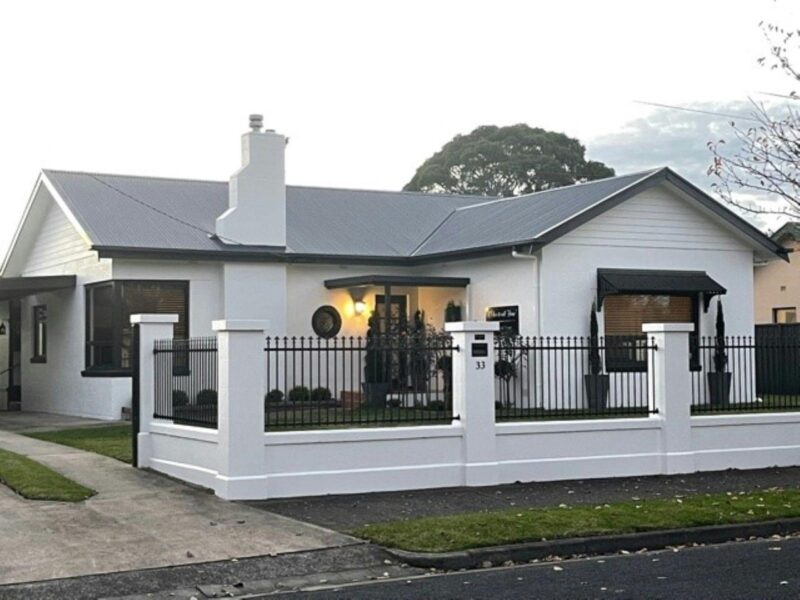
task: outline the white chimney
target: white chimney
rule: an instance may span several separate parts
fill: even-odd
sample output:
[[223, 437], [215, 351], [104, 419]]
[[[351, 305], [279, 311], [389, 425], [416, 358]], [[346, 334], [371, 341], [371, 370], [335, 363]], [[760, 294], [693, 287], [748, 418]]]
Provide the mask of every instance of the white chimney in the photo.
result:
[[250, 114], [251, 131], [242, 135], [242, 168], [229, 179], [229, 208], [216, 221], [216, 234], [225, 244], [235, 244], [273, 246], [286, 246], [285, 147], [288, 139], [272, 130], [262, 131], [263, 116]]

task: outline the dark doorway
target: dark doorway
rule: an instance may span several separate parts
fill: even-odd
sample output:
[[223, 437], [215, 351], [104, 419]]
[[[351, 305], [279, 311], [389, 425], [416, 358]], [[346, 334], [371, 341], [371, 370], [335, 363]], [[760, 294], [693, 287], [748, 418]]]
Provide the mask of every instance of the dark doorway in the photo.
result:
[[21, 362], [21, 304], [19, 300], [9, 300], [9, 324], [8, 331], [9, 337], [8, 342], [9, 346], [8, 359], [8, 386], [7, 390], [8, 406], [8, 410], [20, 410], [21, 406], [21, 372], [20, 368]]

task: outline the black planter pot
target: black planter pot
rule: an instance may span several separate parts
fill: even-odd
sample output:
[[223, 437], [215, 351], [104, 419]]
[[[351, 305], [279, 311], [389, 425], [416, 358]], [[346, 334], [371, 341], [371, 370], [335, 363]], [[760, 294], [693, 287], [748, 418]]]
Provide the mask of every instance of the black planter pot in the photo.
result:
[[365, 404], [370, 407], [386, 407], [387, 396], [390, 388], [390, 383], [362, 383], [365, 400]]
[[711, 406], [728, 406], [730, 401], [730, 395], [732, 379], [732, 374], [728, 372], [712, 372], [707, 374], [709, 389], [709, 397]]
[[609, 375], [605, 374], [585, 374], [584, 380], [587, 397], [588, 408], [593, 411], [597, 411], [604, 410], [607, 406], [607, 401], [609, 390]]

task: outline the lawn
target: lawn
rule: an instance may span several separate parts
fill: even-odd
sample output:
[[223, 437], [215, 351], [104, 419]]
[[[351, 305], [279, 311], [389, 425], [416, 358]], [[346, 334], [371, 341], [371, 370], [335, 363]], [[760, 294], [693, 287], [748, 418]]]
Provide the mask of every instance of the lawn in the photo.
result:
[[632, 501], [620, 503], [596, 505], [562, 505], [558, 507], [505, 510], [409, 520], [364, 526], [353, 532], [357, 536], [387, 546], [413, 551], [442, 552], [497, 545], [564, 538], [628, 533], [699, 526], [764, 521], [783, 518], [800, 517], [800, 490], [769, 489], [752, 493], [733, 493]]
[[29, 437], [60, 444], [105, 455], [127, 463], [132, 463], [132, 429], [130, 424], [57, 430], [53, 431], [26, 433]]
[[4, 484], [25, 498], [35, 500], [47, 500], [73, 502], [78, 502], [93, 496], [95, 492], [63, 476], [42, 464], [21, 455], [0, 449], [0, 483]]

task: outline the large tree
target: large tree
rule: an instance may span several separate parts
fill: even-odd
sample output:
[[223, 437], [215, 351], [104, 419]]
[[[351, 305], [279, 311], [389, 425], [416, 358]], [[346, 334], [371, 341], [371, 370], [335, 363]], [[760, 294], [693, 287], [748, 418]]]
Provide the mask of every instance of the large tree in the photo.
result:
[[589, 161], [585, 158], [585, 148], [579, 141], [563, 134], [530, 127], [524, 123], [505, 127], [481, 126], [466, 135], [458, 135], [419, 167], [410, 182], [403, 189], [407, 191], [439, 192], [501, 196], [520, 195], [614, 175], [614, 170], [599, 162]]
[[[759, 58], [759, 63], [788, 77], [792, 87], [788, 92], [770, 94], [785, 99], [785, 107], [768, 108], [762, 103], [752, 102], [753, 109], [743, 125], [734, 121], [730, 122], [730, 140], [722, 139], [708, 143], [714, 160], [707, 171], [717, 179], [713, 185], [725, 201], [750, 213], [785, 215], [796, 219], [800, 217], [800, 114], [792, 103], [800, 101], [800, 97], [794, 87], [800, 85], [800, 71], [797, 62], [800, 58], [800, 30], [785, 29], [773, 24], [761, 24], [769, 45], [769, 56]], [[742, 197], [753, 194], [768, 198], [768, 202], [755, 202]]]

